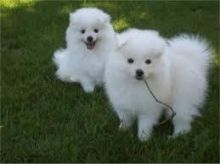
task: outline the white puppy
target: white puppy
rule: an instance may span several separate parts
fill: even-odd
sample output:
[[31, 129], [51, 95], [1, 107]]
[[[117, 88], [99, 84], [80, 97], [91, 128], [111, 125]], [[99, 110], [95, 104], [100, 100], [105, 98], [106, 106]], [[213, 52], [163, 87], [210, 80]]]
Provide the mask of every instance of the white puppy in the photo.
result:
[[161, 101], [173, 107], [176, 113], [176, 115], [173, 120], [174, 126], [174, 136], [187, 132], [190, 130], [193, 117], [199, 114], [198, 109], [204, 100], [207, 86], [207, 80], [206, 76], [209, 63], [209, 57], [211, 53], [208, 49], [208, 45], [202, 40], [194, 37], [182, 36], [177, 37], [169, 41], [169, 46], [167, 43], [156, 31], [131, 29], [119, 35], [119, 50], [109, 56], [108, 62], [106, 66], [105, 75], [105, 86], [107, 94], [112, 104], [114, 109], [118, 115], [121, 122], [119, 126], [120, 129], [126, 129], [133, 123], [134, 119], [138, 119], [138, 135], [140, 140], [144, 141], [148, 139], [151, 133], [153, 126], [157, 124], [162, 112], [162, 106], [155, 101], [146, 86], [143, 80], [147, 80], [148, 83], [155, 96]]
[[78, 82], [83, 86], [84, 91], [89, 92], [93, 92], [95, 85], [101, 85], [103, 82], [104, 65], [105, 65], [106, 58], [110, 52], [114, 49], [115, 45], [115, 34], [112, 27], [110, 23], [110, 16], [101, 10], [94, 8], [83, 8], [79, 9], [72, 13], [70, 13], [70, 22], [66, 32], [66, 41], [67, 45], [66, 49], [62, 49], [55, 52], [54, 55], [53, 60], [57, 67], [58, 68], [56, 73], [57, 77], [63, 81], [72, 82]]

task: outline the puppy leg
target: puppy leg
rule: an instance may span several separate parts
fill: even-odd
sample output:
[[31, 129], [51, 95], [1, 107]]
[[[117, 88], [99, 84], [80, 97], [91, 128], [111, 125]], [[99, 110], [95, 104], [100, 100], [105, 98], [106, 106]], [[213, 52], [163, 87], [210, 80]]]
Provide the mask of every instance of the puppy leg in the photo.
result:
[[178, 116], [178, 113], [176, 117], [175, 116], [173, 120], [174, 128], [174, 132], [172, 136], [173, 137], [175, 137], [181, 134], [183, 134], [189, 132], [191, 128], [191, 123], [192, 117], [190, 116]]
[[190, 107], [189, 105], [179, 104], [175, 104], [174, 107], [175, 112], [176, 110], [176, 115], [173, 119], [174, 128], [174, 132], [172, 136], [173, 137], [175, 137], [181, 134], [183, 134], [189, 132], [191, 128], [191, 123], [193, 119], [193, 114], [191, 113], [196, 113], [197, 109], [196, 108], [192, 106]]
[[142, 115], [138, 117], [138, 136], [140, 141], [147, 141], [149, 138], [152, 132], [153, 125], [154, 125], [156, 121], [157, 120], [152, 117], [148, 115]]
[[95, 85], [93, 81], [91, 79], [87, 78], [81, 78], [80, 81], [80, 83], [83, 89], [86, 93], [90, 93], [94, 91]]
[[57, 70], [56, 73], [57, 78], [64, 82], [71, 82], [70, 75], [69, 75], [61, 68]]
[[75, 83], [79, 81], [78, 79], [80, 79], [75, 75], [71, 75], [70, 79], [72, 83], [73, 82]]
[[120, 121], [119, 130], [122, 131], [127, 130], [132, 124], [134, 120], [133, 118], [130, 114], [125, 111], [121, 110], [117, 110], [117, 113], [119, 117]]

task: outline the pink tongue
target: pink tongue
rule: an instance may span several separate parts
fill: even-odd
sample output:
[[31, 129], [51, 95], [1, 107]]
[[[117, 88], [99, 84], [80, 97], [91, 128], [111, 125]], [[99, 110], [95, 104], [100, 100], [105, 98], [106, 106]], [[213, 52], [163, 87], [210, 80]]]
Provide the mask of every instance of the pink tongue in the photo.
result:
[[95, 42], [91, 43], [87, 43], [86, 45], [88, 49], [92, 50], [95, 46]]

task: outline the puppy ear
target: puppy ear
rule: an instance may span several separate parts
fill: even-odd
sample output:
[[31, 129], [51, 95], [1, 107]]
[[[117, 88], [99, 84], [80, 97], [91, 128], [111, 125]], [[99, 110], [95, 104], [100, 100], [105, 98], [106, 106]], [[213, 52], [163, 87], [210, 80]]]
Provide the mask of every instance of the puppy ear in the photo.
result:
[[117, 45], [117, 49], [121, 50], [119, 49], [121, 49], [127, 44], [127, 40], [123, 37], [122, 38], [120, 34], [116, 34]]
[[104, 18], [104, 22], [109, 23], [110, 23], [111, 19], [111, 17], [107, 14], [105, 14]]
[[103, 14], [103, 15], [98, 18], [99, 21], [105, 23], [110, 23], [111, 19], [111, 18], [108, 14], [104, 13]]
[[158, 41], [157, 47], [157, 50], [155, 50], [155, 56], [159, 58], [160, 57], [163, 55], [165, 50], [168, 45], [166, 40], [165, 39], [161, 39], [159, 43]]
[[70, 13], [69, 15], [69, 19], [70, 25], [74, 24], [74, 23], [76, 20], [75, 14], [74, 13]]

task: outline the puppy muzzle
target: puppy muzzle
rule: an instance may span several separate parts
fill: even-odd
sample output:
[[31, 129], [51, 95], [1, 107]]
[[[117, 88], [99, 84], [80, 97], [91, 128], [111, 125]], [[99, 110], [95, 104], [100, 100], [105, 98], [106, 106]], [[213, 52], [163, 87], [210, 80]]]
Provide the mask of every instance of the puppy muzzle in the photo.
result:
[[95, 48], [96, 42], [97, 41], [93, 41], [91, 42], [85, 42], [85, 44], [87, 48], [87, 49], [91, 50]]

